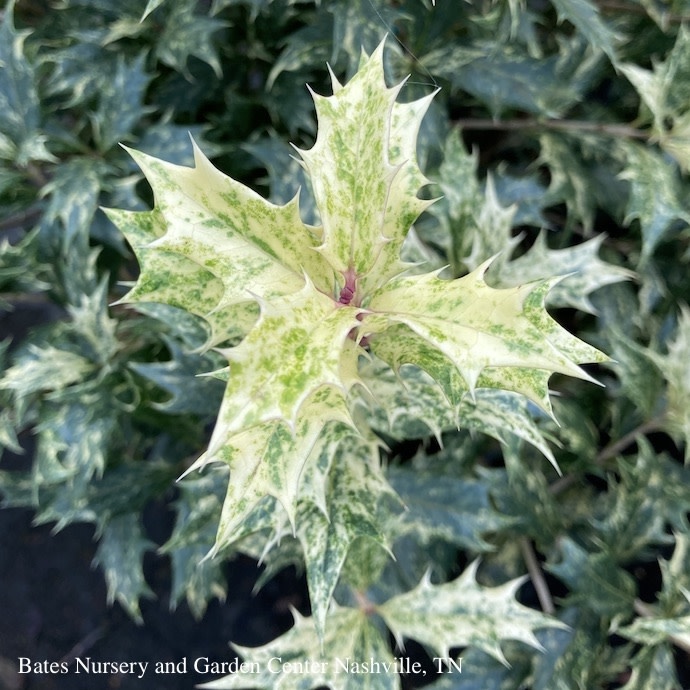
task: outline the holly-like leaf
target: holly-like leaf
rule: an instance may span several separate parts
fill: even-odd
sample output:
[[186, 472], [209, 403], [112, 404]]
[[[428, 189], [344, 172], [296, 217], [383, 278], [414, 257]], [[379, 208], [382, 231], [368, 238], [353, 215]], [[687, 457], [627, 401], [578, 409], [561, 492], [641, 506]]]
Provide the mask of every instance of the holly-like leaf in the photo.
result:
[[601, 260], [598, 255], [606, 236], [600, 235], [576, 246], [563, 249], [552, 249], [548, 247], [545, 233], [541, 232], [529, 250], [515, 260], [498, 263], [495, 273], [497, 284], [503, 287], [546, 278], [551, 275], [563, 275], [564, 279], [555, 285], [547, 297], [547, 304], [556, 307], [570, 307], [593, 313], [595, 309], [588, 296], [600, 288], [613, 283], [633, 278], [634, 274], [629, 270], [613, 265]]
[[[314, 623], [321, 638], [326, 628], [326, 618], [330, 601], [352, 543], [357, 539], [365, 538], [374, 542], [382, 549], [388, 549], [387, 538], [382, 531], [378, 517], [377, 505], [386, 493], [392, 493], [378, 466], [378, 455], [376, 446], [351, 437], [342, 442], [337, 431], [327, 438], [327, 444], [321, 439], [321, 456], [325, 453], [327, 457], [315, 457], [307, 467], [305, 481], [305, 497], [299, 503], [297, 536], [302, 546]], [[322, 500], [318, 484], [325, 481], [329, 482]]]
[[143, 534], [138, 514], [129, 513], [114, 518], [104, 527], [98, 549], [93, 562], [103, 568], [108, 590], [108, 600], [110, 604], [117, 600], [136, 621], [142, 622], [139, 601], [141, 597], [150, 597], [152, 594], [144, 578], [142, 563], [143, 554], [154, 546]]
[[376, 609], [401, 645], [404, 637], [414, 639], [427, 645], [441, 657], [448, 657], [450, 648], [461, 646], [477, 646], [501, 662], [506, 663], [500, 644], [501, 640], [510, 639], [517, 640], [539, 649], [540, 644], [535, 636], [535, 629], [550, 627], [563, 628], [564, 624], [518, 603], [514, 596], [525, 579], [513, 580], [499, 587], [489, 588], [479, 585], [476, 579], [478, 565], [477, 560], [454, 581], [439, 585], [433, 585], [426, 576], [415, 589], [390, 599]]
[[621, 174], [622, 178], [630, 181], [630, 190], [626, 222], [635, 219], [639, 219], [642, 235], [642, 261], [647, 260], [661, 240], [675, 227], [679, 229], [687, 226], [690, 221], [690, 215], [680, 201], [683, 195], [676, 166], [653, 149], [633, 142], [620, 142], [619, 146], [626, 160], [626, 166]]
[[603, 354], [564, 331], [544, 310], [544, 299], [553, 283], [546, 281], [503, 290], [492, 289], [484, 282], [485, 265], [459, 280], [442, 280], [437, 274], [409, 275], [399, 254], [412, 223], [431, 202], [417, 196], [426, 181], [415, 158], [417, 133], [431, 96], [407, 103], [395, 103], [402, 85], [390, 88], [384, 83], [382, 43], [346, 86], [333, 79], [334, 96], [314, 96], [319, 126], [315, 146], [299, 153], [311, 183], [321, 226], [308, 226], [301, 220], [297, 198], [278, 207], [216, 170], [195, 146], [195, 168], [184, 168], [133, 152], [154, 190], [155, 210], [142, 213], [110, 211], [110, 218], [123, 229], [142, 265], [141, 276], [125, 301], [161, 301], [202, 316], [210, 325], [209, 348], [241, 333], [241, 344], [220, 350], [229, 362], [226, 391], [208, 450], [193, 467], [219, 461], [230, 466], [231, 476], [216, 548], [231, 541], [234, 530], [266, 494], [279, 499], [294, 524], [301, 474], [322, 431], [335, 423], [345, 437], [354, 425], [350, 409], [361, 388], [360, 359], [368, 347], [396, 370], [403, 364], [414, 364], [434, 378], [454, 408], [481, 388], [503, 389], [526, 396], [549, 412], [547, 381], [554, 371], [588, 379], [577, 363], [604, 360]]
[[[19, 32], [15, 29], [13, 19], [15, 1], [11, 0], [5, 7], [0, 24], [0, 107], [0, 151], [7, 149], [14, 150], [18, 162], [23, 166], [33, 157], [47, 158], [47, 155], [26, 157], [21, 155], [22, 150], [34, 148], [38, 154], [37, 139], [42, 141], [39, 131], [41, 115], [34, 68], [24, 52], [24, 43], [29, 32], [23, 31]], [[32, 145], [31, 139], [35, 140]]]
[[[307, 690], [326, 686], [332, 690], [400, 690], [400, 681], [396, 662], [389, 650], [387, 641], [365, 611], [334, 606], [329, 615], [329, 627], [323, 640], [319, 639], [312, 620], [294, 612], [295, 624], [287, 633], [262, 647], [250, 648], [233, 645], [247, 664], [257, 672], [237, 673], [203, 685], [210, 690], [229, 690], [247, 688], [274, 690]], [[290, 664], [289, 669], [302, 669], [298, 672], [281, 672], [279, 659]], [[379, 663], [378, 672], [371, 672], [371, 661]]]
[[131, 136], [131, 131], [141, 118], [152, 109], [143, 104], [145, 92], [151, 77], [144, 68], [144, 54], [128, 65], [124, 58], [118, 60], [115, 70], [107, 84], [104, 84], [99, 92], [99, 106], [92, 116], [95, 137], [100, 151], [105, 152], [124, 139]]
[[662, 372], [667, 382], [667, 401], [666, 424], [670, 433], [681, 443], [685, 444], [685, 458], [686, 462], [690, 461], [690, 369], [687, 364], [690, 356], [690, 309], [683, 307], [678, 322], [676, 334], [673, 340], [669, 345], [667, 355], [655, 355], [653, 359]]
[[651, 71], [634, 64], [619, 64], [618, 68], [631, 82], [640, 96], [643, 106], [641, 110], [647, 121], [649, 112], [652, 117], [652, 131], [662, 148], [672, 155], [686, 172], [690, 167], [690, 148], [688, 144], [688, 134], [690, 130], [690, 109], [688, 109], [688, 85], [690, 78], [690, 32], [682, 25], [673, 48], [662, 62], [655, 62]]
[[[227, 25], [224, 21], [195, 12], [198, 3], [188, 0], [168, 0], [169, 10], [163, 24], [162, 33], [156, 47], [156, 56], [162, 62], [187, 75], [188, 75], [187, 64], [189, 57], [193, 56], [206, 63], [212, 68], [217, 78], [221, 78], [222, 70], [212, 36]], [[144, 18], [152, 11], [150, 2], [145, 12]]]
[[677, 690], [681, 687], [678, 678], [675, 668], [675, 664], [670, 646], [663, 644], [642, 648], [632, 661], [632, 670], [631, 677], [621, 690]]
[[564, 581], [573, 590], [570, 599], [574, 603], [579, 603], [603, 616], [611, 617], [627, 614], [632, 605], [635, 592], [635, 584], [633, 578], [619, 566], [607, 552], [589, 553], [569, 538], [564, 538], [560, 545], [562, 556], [561, 562], [550, 566], [549, 570]]
[[442, 539], [463, 548], [478, 551], [491, 549], [483, 537], [487, 533], [497, 531], [506, 526], [510, 521], [497, 513], [491, 505], [487, 487], [476, 481], [422, 473], [399, 467], [389, 469], [386, 476], [392, 487], [401, 498], [406, 509], [392, 527], [396, 538], [411, 532], [424, 544], [434, 539]]
[[599, 11], [596, 5], [588, 0], [551, 0], [558, 13], [559, 20], [566, 20], [572, 23], [587, 39], [592, 46], [604, 51], [611, 60], [615, 62], [615, 45], [617, 37], [614, 31], [601, 19]]
[[[636, 642], [648, 645], [656, 645], [670, 640], [676, 641], [685, 648], [690, 647], [690, 615], [671, 617], [639, 617], [630, 625], [617, 631], [622, 635]], [[684, 593], [690, 605], [690, 592]]]

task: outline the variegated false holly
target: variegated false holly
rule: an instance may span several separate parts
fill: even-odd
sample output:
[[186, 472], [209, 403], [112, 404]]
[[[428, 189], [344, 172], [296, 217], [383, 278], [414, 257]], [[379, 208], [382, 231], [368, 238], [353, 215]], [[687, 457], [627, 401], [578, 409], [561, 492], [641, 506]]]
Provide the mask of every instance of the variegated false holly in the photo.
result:
[[427, 182], [416, 161], [417, 132], [432, 95], [411, 103], [396, 103], [402, 83], [390, 89], [384, 82], [383, 43], [344, 87], [333, 77], [333, 97], [314, 96], [318, 119], [318, 135], [313, 149], [299, 152], [311, 181], [321, 224], [315, 228], [301, 221], [298, 198], [278, 207], [217, 170], [195, 146], [195, 168], [181, 167], [132, 151], [154, 191], [155, 209], [144, 213], [109, 211], [110, 218], [122, 229], [139, 259], [142, 275], [124, 301], [159, 301], [204, 317], [209, 326], [208, 349], [239, 335], [240, 344], [220, 349], [229, 362], [226, 391], [209, 447], [193, 467], [220, 461], [230, 466], [230, 481], [216, 546], [231, 542], [235, 529], [266, 494], [278, 498], [294, 524], [299, 496], [300, 477], [324, 430], [345, 436], [357, 429], [352, 416], [353, 400], [366, 385], [359, 370], [363, 354], [396, 370], [408, 364], [425, 371], [432, 385], [437, 385], [447, 412], [440, 417], [462, 425], [461, 414], [478, 389], [501, 389], [523, 395], [550, 412], [547, 383], [553, 371], [587, 378], [577, 363], [603, 360], [603, 355], [563, 330], [544, 310], [544, 299], [554, 281], [542, 281], [508, 289], [493, 289], [483, 280], [487, 264], [458, 280], [444, 280], [438, 273], [410, 274], [399, 253], [411, 225], [430, 203], [417, 195]]

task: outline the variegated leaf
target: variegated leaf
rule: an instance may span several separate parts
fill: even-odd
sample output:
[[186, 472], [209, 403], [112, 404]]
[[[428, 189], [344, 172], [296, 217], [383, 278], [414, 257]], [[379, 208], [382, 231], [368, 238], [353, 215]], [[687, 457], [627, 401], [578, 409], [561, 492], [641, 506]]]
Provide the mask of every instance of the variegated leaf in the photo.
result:
[[[200, 686], [211, 690], [229, 690], [247, 688], [274, 690], [307, 690], [326, 686], [332, 690], [400, 690], [399, 676], [395, 670], [395, 661], [389, 649], [387, 641], [365, 611], [334, 606], [329, 615], [329, 627], [323, 640], [318, 637], [313, 621], [294, 612], [295, 624], [287, 633], [264, 646], [255, 648], [235, 646], [250, 672], [239, 672]], [[371, 664], [373, 659], [382, 667], [386, 665], [391, 670], [372, 673], [362, 664]], [[284, 670], [280, 663], [287, 664]]]
[[392, 598], [376, 608], [401, 645], [404, 638], [411, 638], [427, 645], [442, 657], [448, 657], [450, 648], [469, 645], [478, 647], [505, 663], [500, 641], [506, 639], [518, 640], [536, 648], [541, 647], [534, 633], [536, 629], [549, 627], [564, 628], [564, 624], [518, 603], [514, 596], [523, 582], [522, 578], [511, 581], [499, 587], [489, 588], [479, 585], [476, 579], [478, 564], [477, 560], [454, 581], [439, 585], [433, 585], [426, 576], [414, 590]]
[[[124, 300], [138, 302], [158, 301], [196, 313], [210, 324], [208, 348], [244, 336], [239, 345], [220, 350], [231, 366], [219, 374], [228, 382], [208, 451], [193, 465], [194, 469], [218, 460], [230, 466], [231, 477], [215, 550], [233, 540], [233, 532], [267, 494], [279, 500], [294, 526], [301, 475], [323, 430], [335, 425], [347, 436], [346, 426], [354, 426], [350, 410], [362, 382], [359, 359], [370, 348], [396, 369], [410, 363], [428, 372], [451, 403], [450, 418], [456, 421], [466, 392], [480, 399], [478, 388], [500, 388], [527, 396], [549, 411], [547, 382], [551, 373], [559, 372], [587, 378], [577, 363], [603, 360], [601, 353], [570, 335], [546, 314], [543, 303], [551, 282], [495, 291], [483, 281], [485, 266], [457, 281], [440, 280], [437, 275], [400, 275], [408, 266], [399, 257], [411, 224], [430, 203], [416, 196], [426, 181], [416, 160], [416, 137], [431, 96], [405, 104], [395, 103], [401, 85], [389, 89], [384, 80], [382, 43], [346, 86], [333, 79], [333, 97], [314, 96], [320, 126], [314, 148], [300, 153], [312, 186], [321, 226], [312, 228], [301, 221], [297, 199], [278, 207], [215, 169], [195, 146], [195, 168], [184, 168], [132, 151], [154, 190], [155, 209], [141, 213], [109, 211], [111, 219], [121, 227], [142, 265], [141, 277]], [[504, 422], [514, 432], [520, 425], [516, 412], [503, 405], [503, 413], [491, 419], [488, 405], [467, 414], [469, 426], [489, 427], [496, 436]], [[544, 441], [527, 426], [527, 438], [548, 454]], [[359, 420], [361, 434], [367, 435], [367, 422]]]
[[[307, 465], [303, 498], [298, 505], [298, 521], [297, 536], [302, 546], [306, 568], [314, 624], [322, 638], [326, 627], [326, 618], [331, 598], [352, 543], [356, 539], [365, 538], [377, 543], [383, 550], [388, 548], [387, 537], [382, 531], [376, 508], [386, 493], [394, 494], [378, 466], [377, 446], [352, 436], [337, 444], [343, 432], [338, 432], [327, 445], [321, 444], [326, 458], [316, 458]], [[325, 481], [325, 506], [321, 505], [320, 490], [312, 494], [309, 488]]]

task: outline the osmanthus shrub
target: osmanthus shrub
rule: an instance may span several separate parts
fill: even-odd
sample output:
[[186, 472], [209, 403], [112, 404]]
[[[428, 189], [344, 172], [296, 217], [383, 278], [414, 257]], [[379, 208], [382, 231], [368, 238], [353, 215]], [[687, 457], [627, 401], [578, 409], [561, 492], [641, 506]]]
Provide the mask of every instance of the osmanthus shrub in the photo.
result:
[[[426, 577], [410, 591], [389, 591], [382, 602], [368, 597], [367, 586], [375, 584], [396, 536], [417, 528], [396, 488], [415, 481], [409, 470], [386, 473], [379, 460], [380, 436], [402, 415], [438, 434], [445, 429], [470, 426], [502, 439], [510, 435], [526, 439], [554, 459], [528, 412], [528, 400], [550, 416], [548, 381], [554, 372], [590, 379], [578, 364], [605, 361], [604, 354], [570, 334], [548, 315], [543, 302], [559, 277], [503, 288], [490, 287], [484, 279], [491, 260], [458, 279], [405, 260], [405, 241], [412, 224], [432, 202], [418, 195], [427, 182], [416, 161], [417, 132], [433, 95], [407, 103], [396, 101], [402, 84], [389, 88], [384, 81], [383, 42], [344, 86], [333, 76], [333, 96], [314, 95], [319, 130], [313, 149], [297, 151], [310, 182], [320, 222], [313, 226], [302, 222], [298, 197], [278, 207], [216, 169], [195, 145], [193, 167], [178, 166], [131, 150], [153, 190], [155, 205], [149, 212], [107, 211], [135, 251], [142, 271], [125, 302], [161, 302], [201, 316], [208, 325], [208, 338], [202, 349], [216, 348], [229, 365], [211, 374], [227, 382], [209, 447], [188, 472], [216, 463], [229, 469], [228, 485], [212, 556], [247, 538], [263, 535], [266, 548], [293, 535], [303, 549], [313, 614], [267, 648], [242, 651], [251, 660], [284, 653], [295, 659], [321, 649], [322, 658], [393, 659], [379, 620], [399, 639], [414, 638], [447, 658], [450, 648], [472, 644], [503, 660], [500, 639], [514, 639], [539, 647], [534, 629], [564, 625], [516, 602], [517, 579], [497, 588], [482, 588], [475, 579], [476, 563], [450, 583], [434, 584]], [[322, 674], [314, 674], [313, 686], [347, 687], [350, 682], [332, 666]], [[355, 541], [364, 540], [367, 557], [348, 558]], [[247, 681], [238, 674], [212, 687], [238, 687]], [[430, 498], [444, 487], [422, 474]], [[252, 681], [268, 687], [273, 680], [268, 675]], [[333, 592], [341, 584], [340, 604], [332, 604]], [[441, 521], [428, 529], [453, 529]], [[383, 684], [398, 685], [393, 675]]]

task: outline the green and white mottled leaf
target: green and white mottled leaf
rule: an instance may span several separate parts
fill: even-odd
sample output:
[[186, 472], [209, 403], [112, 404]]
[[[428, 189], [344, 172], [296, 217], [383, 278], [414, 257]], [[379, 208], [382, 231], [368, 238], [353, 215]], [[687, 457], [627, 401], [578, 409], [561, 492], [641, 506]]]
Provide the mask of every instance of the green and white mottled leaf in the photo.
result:
[[209, 601], [214, 598], [225, 600], [227, 585], [222, 566], [225, 561], [221, 558], [205, 558], [214, 543], [223, 497], [222, 486], [227, 481], [224, 475], [219, 480], [218, 473], [208, 473], [200, 477], [188, 478], [178, 483], [181, 498], [176, 501], [177, 516], [173, 534], [162, 548], [162, 552], [170, 554], [172, 572], [171, 595], [171, 605], [176, 605], [185, 598], [195, 618], [201, 619]]
[[592, 176], [591, 171], [583, 160], [575, 154], [567, 139], [554, 133], [544, 133], [539, 137], [540, 147], [540, 153], [539, 162], [548, 166], [551, 177], [548, 189], [548, 197], [552, 204], [564, 202], [568, 208], [569, 222], [576, 220], [582, 222], [587, 233], [592, 230], [597, 203], [596, 196], [596, 191], [591, 183]]
[[654, 646], [642, 648], [632, 660], [632, 672], [630, 678], [621, 690], [677, 690], [681, 687], [677, 675], [673, 655], [669, 645], [662, 644]]
[[99, 546], [94, 558], [94, 564], [100, 566], [103, 570], [107, 585], [109, 603], [119, 602], [132, 617], [139, 623], [143, 622], [139, 605], [140, 598], [153, 596], [144, 578], [142, 563], [143, 554], [156, 546], [144, 537], [138, 514], [130, 513], [112, 518], [101, 532]]
[[615, 31], [602, 20], [599, 9], [596, 5], [588, 0], [550, 0], [558, 13], [560, 21], [566, 20], [573, 24], [585, 37], [592, 46], [605, 52], [611, 61], [616, 62], [615, 45], [618, 38]]
[[510, 520], [500, 515], [491, 504], [487, 487], [478, 481], [421, 472], [403, 467], [394, 467], [387, 470], [386, 477], [406, 508], [390, 526], [396, 538], [411, 533], [424, 544], [436, 539], [442, 539], [459, 547], [477, 552], [492, 549], [483, 537], [488, 533], [495, 532], [506, 527]]
[[625, 222], [629, 223], [631, 219], [639, 219], [642, 235], [642, 261], [649, 259], [659, 242], [667, 236], [671, 230], [685, 228], [690, 222], [690, 215], [681, 202], [683, 194], [676, 166], [653, 149], [633, 142], [620, 142], [619, 146], [626, 160], [626, 166], [621, 174], [622, 178], [630, 182], [630, 193], [626, 211], [627, 215]]
[[40, 347], [30, 344], [22, 357], [4, 373], [4, 377], [0, 381], [0, 389], [13, 391], [16, 396], [21, 399], [40, 391], [53, 391], [60, 390], [82, 380], [86, 376], [93, 372], [95, 367], [92, 362], [79, 354], [51, 346]]
[[667, 355], [653, 355], [653, 359], [665, 377], [667, 384], [667, 405], [665, 426], [675, 439], [685, 446], [685, 458], [686, 462], [690, 461], [690, 368], [687, 363], [690, 359], [690, 309], [682, 306], [677, 326], [675, 337], [669, 345]]
[[[636, 642], [647, 645], [657, 645], [668, 641], [677, 642], [687, 648], [690, 644], [690, 615], [671, 618], [667, 617], [639, 617], [630, 625], [618, 630], [621, 635]], [[690, 603], [690, 592], [686, 592], [686, 597]]]
[[[543, 433], [535, 424], [533, 411], [529, 409], [529, 402], [525, 397], [507, 391], [490, 388], [476, 388], [473, 399], [468, 395], [466, 385], [457, 372], [447, 369], [447, 363], [443, 356], [427, 360], [426, 371], [410, 366], [402, 367], [397, 376], [392, 369], [375, 359], [360, 368], [362, 380], [371, 397], [367, 404], [372, 428], [399, 441], [411, 437], [422, 437], [432, 434], [440, 439], [441, 432], [461, 427], [481, 432], [504, 442], [513, 434], [535, 446], [554, 464], [555, 460]], [[389, 355], [384, 344], [376, 343], [376, 352]], [[398, 343], [405, 338], [402, 331], [396, 341], [390, 340], [385, 344]], [[492, 380], [486, 376], [479, 379], [480, 384], [486, 379], [489, 386]], [[395, 363], [395, 353], [390, 352], [389, 360]], [[407, 352], [415, 351], [413, 343]], [[441, 381], [442, 385], [437, 384], [434, 377]]]
[[[211, 690], [256, 689], [275, 690], [310, 690], [326, 686], [332, 690], [400, 690], [400, 679], [396, 672], [371, 673], [365, 670], [363, 664], [370, 664], [372, 660], [393, 667], [394, 659], [389, 649], [387, 641], [365, 611], [334, 606], [329, 615], [329, 625], [324, 640], [320, 640], [312, 620], [294, 612], [295, 624], [288, 632], [262, 647], [252, 648], [233, 645], [246, 663], [257, 664], [257, 673], [236, 673], [200, 686]], [[270, 672], [276, 670], [275, 661], [269, 666], [270, 659], [280, 658], [284, 664], [292, 664], [291, 668], [297, 670], [301, 664], [301, 672]], [[350, 672], [343, 672], [343, 664], [347, 664]]]
[[[229, 466], [231, 476], [215, 550], [233, 541], [233, 532], [267, 494], [280, 501], [294, 527], [302, 473], [325, 428], [354, 426], [350, 409], [362, 382], [359, 359], [368, 346], [397, 370], [404, 364], [415, 364], [437, 381], [443, 394], [434, 393], [456, 426], [459, 414], [466, 416], [468, 425], [499, 436], [517, 432], [551, 457], [544, 440], [510, 399], [482, 394], [479, 388], [503, 389], [526, 396], [549, 411], [547, 382], [552, 371], [588, 378], [577, 363], [603, 360], [603, 355], [563, 330], [544, 310], [544, 298], [552, 284], [548, 282], [503, 290], [493, 290], [482, 280], [486, 265], [460, 280], [440, 280], [437, 275], [399, 275], [408, 267], [399, 256], [414, 219], [431, 203], [416, 196], [427, 182], [416, 161], [416, 137], [431, 96], [407, 103], [395, 103], [400, 87], [385, 86], [382, 43], [345, 86], [333, 78], [333, 97], [314, 96], [319, 124], [315, 146], [300, 154], [311, 184], [321, 226], [304, 225], [296, 198], [278, 207], [215, 169], [195, 146], [195, 168], [185, 168], [132, 151], [154, 191], [155, 210], [144, 212], [109, 211], [110, 218], [121, 227], [141, 264], [141, 276], [124, 301], [168, 303], [203, 317], [211, 326], [207, 348], [244, 335], [239, 345], [219, 350], [231, 365], [221, 373], [228, 381], [210, 446], [193, 468], [219, 461]], [[473, 408], [460, 404], [468, 390]], [[359, 419], [362, 434], [367, 434], [367, 420]], [[425, 424], [432, 416], [419, 410]]]
[[539, 633], [538, 638], [544, 649], [533, 655], [533, 673], [531, 690], [571, 690], [575, 688], [602, 688], [617, 681], [626, 670], [628, 656], [626, 648], [611, 649], [607, 643], [607, 632], [596, 617], [583, 607], [565, 609], [560, 616], [561, 620], [570, 627], [566, 629], [556, 629], [550, 628]]
[[524, 581], [523, 577], [498, 587], [490, 588], [479, 585], [476, 579], [478, 564], [477, 560], [454, 581], [434, 586], [426, 576], [414, 590], [394, 597], [376, 608], [401, 645], [404, 638], [414, 639], [428, 646], [442, 657], [449, 655], [450, 647], [467, 646], [477, 646], [500, 661], [506, 662], [499, 642], [508, 639], [517, 640], [536, 648], [541, 648], [535, 634], [535, 630], [548, 627], [563, 628], [564, 624], [518, 603], [515, 598], [516, 592]]
[[[356, 539], [365, 538], [378, 544], [381, 549], [388, 550], [388, 537], [382, 531], [376, 507], [391, 490], [378, 465], [378, 450], [375, 444], [368, 444], [353, 436], [341, 441], [342, 432], [330, 433], [329, 443], [325, 444], [321, 440], [323, 458], [317, 457], [310, 461], [306, 471], [313, 470], [305, 479], [304, 498], [299, 502], [297, 537], [302, 545], [309, 589], [312, 614], [317, 631], [322, 639], [326, 628], [327, 614], [333, 592], [352, 544]], [[313, 475], [326, 473], [325, 504], [321, 505], [320, 490], [313, 485], [320, 480]], [[309, 496], [310, 486], [316, 488], [314, 496]]]
[[187, 75], [189, 74], [187, 64], [190, 57], [194, 57], [208, 64], [214, 71], [216, 78], [221, 79], [222, 70], [213, 37], [215, 33], [223, 29], [228, 24], [219, 19], [195, 12], [198, 4], [192, 0], [168, 0], [169, 10], [163, 21], [162, 33], [156, 44], [156, 57], [163, 63]]
[[605, 239], [605, 235], [600, 235], [575, 246], [562, 249], [550, 249], [547, 244], [546, 233], [542, 231], [528, 251], [513, 261], [502, 261], [500, 256], [496, 263], [496, 270], [491, 272], [497, 286], [508, 287], [530, 281], [542, 280], [553, 275], [561, 275], [565, 277], [553, 287], [547, 296], [546, 301], [550, 306], [574, 308], [595, 314], [595, 309], [588, 297], [591, 293], [607, 285], [624, 280], [632, 279], [634, 275], [631, 271], [605, 262], [598, 257], [599, 251]]
[[198, 376], [213, 367], [212, 362], [215, 358], [207, 357], [203, 359], [197, 354], [187, 354], [173, 339], [163, 336], [163, 340], [170, 352], [171, 358], [168, 362], [129, 363], [130, 368], [164, 390], [169, 394], [169, 398], [163, 402], [155, 403], [154, 407], [169, 414], [183, 414], [212, 415], [216, 414], [223, 394], [223, 384], [215, 378]]
[[652, 119], [652, 133], [663, 149], [673, 156], [684, 171], [690, 170], [690, 148], [688, 135], [690, 131], [690, 110], [688, 106], [690, 91], [690, 32], [682, 25], [676, 36], [675, 44], [664, 61], [653, 63], [652, 71], [635, 64], [621, 64], [617, 67], [633, 85], [641, 98], [643, 115], [651, 113]]
[[5, 5], [0, 26], [0, 136], [9, 140], [18, 151], [25, 143], [36, 136], [41, 122], [41, 115], [34, 68], [24, 52], [24, 44], [29, 32], [16, 30], [13, 19], [15, 2], [12, 0]]
[[58, 166], [53, 177], [41, 190], [41, 195], [48, 198], [45, 214], [45, 221], [51, 223], [59, 219], [62, 225], [62, 246], [65, 250], [74, 239], [80, 235], [84, 238], [88, 237], [90, 227], [97, 208], [104, 174], [107, 169], [101, 161], [91, 157], [76, 157]]
[[142, 54], [129, 65], [123, 57], [117, 62], [114, 74], [110, 74], [110, 80], [101, 86], [99, 93], [99, 105], [91, 117], [96, 141], [101, 152], [106, 152], [120, 142], [130, 137], [133, 127], [152, 109], [143, 103], [146, 90], [152, 76], [145, 71], [145, 55]]
[[590, 553], [567, 536], [560, 541], [561, 562], [550, 565], [548, 569], [572, 589], [567, 602], [583, 606], [601, 616], [612, 617], [619, 615], [625, 615], [631, 610], [635, 592], [635, 580], [617, 564], [610, 554], [605, 551]]
[[[384, 312], [388, 321], [405, 327], [380, 333], [372, 341], [372, 350], [397, 369], [404, 362], [415, 364], [423, 369], [437, 365], [439, 354], [455, 366], [470, 393], [481, 387], [494, 387], [521, 393], [549, 411], [547, 382], [550, 372], [558, 372], [585, 379], [589, 378], [573, 361], [606, 361], [601, 353], [571, 335], [547, 314], [543, 305], [551, 284], [544, 282], [500, 290], [489, 287], [483, 278], [490, 265], [484, 264], [468, 275], [455, 280], [441, 280], [436, 273], [392, 279], [374, 294], [368, 306], [375, 317]], [[379, 339], [385, 343], [386, 357], [376, 343]], [[453, 396], [445, 382], [441, 380], [446, 395]]]

